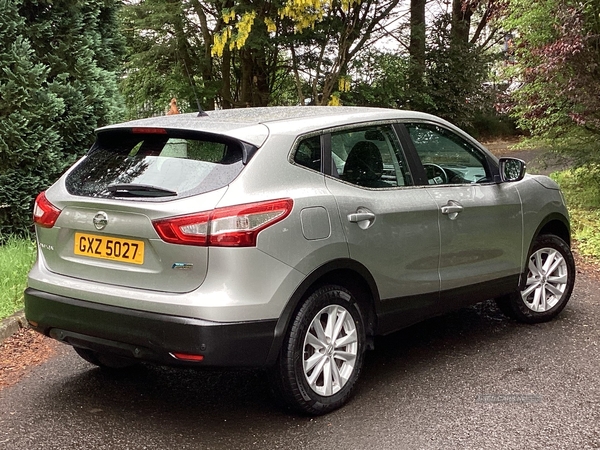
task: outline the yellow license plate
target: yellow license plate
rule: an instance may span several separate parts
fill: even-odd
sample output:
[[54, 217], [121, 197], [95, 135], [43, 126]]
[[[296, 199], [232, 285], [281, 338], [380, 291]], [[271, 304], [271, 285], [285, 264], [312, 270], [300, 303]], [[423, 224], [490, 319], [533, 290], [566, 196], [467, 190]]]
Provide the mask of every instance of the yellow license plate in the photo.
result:
[[107, 236], [102, 236], [75, 232], [74, 250], [74, 254], [90, 257], [136, 264], [143, 264], [144, 260], [144, 242], [135, 240], [125, 239]]

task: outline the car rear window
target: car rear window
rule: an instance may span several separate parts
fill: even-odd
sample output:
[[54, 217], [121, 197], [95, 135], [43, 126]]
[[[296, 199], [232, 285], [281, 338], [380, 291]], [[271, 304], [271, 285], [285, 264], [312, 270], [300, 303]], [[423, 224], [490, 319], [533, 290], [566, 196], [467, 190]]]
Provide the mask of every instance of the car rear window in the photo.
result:
[[125, 197], [136, 199], [166, 200], [184, 197], [218, 189], [227, 185], [237, 177], [243, 168], [243, 144], [234, 140], [211, 135], [159, 129], [146, 131], [135, 130], [112, 130], [100, 133], [96, 141], [86, 156], [66, 178], [66, 187], [68, 192], [74, 195], [94, 197]]

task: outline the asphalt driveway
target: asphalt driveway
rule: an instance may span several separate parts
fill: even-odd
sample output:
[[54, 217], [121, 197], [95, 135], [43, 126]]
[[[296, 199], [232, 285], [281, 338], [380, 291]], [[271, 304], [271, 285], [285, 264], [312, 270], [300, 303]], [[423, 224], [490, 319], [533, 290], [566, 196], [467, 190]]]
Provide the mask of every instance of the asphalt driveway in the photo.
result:
[[579, 273], [572, 300], [556, 321], [534, 326], [518, 324], [503, 317], [491, 301], [438, 318], [376, 341], [376, 351], [370, 353], [356, 396], [346, 407], [325, 417], [313, 418], [291, 414], [277, 405], [270, 393], [268, 382], [262, 372], [204, 372], [147, 366], [117, 374], [106, 373], [81, 360], [70, 348], [57, 344], [57, 353], [46, 362], [30, 371], [18, 384], [0, 391], [0, 449], [327, 449], [600, 449], [600, 327], [600, 281], [589, 273]]

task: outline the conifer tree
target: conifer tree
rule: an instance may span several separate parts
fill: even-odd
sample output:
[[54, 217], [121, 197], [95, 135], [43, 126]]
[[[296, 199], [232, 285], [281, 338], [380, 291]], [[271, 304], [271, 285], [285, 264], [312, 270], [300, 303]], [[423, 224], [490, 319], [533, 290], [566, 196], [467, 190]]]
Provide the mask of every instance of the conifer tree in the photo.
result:
[[0, 114], [0, 242], [10, 234], [25, 234], [31, 227], [31, 209], [35, 196], [50, 185], [64, 169], [87, 151], [94, 139], [94, 128], [119, 120], [123, 109], [117, 89], [117, 79], [123, 47], [116, 16], [120, 3], [114, 0], [0, 0]]
[[0, 0], [0, 93], [0, 243], [12, 234], [22, 234], [30, 227], [32, 206], [35, 195], [57, 175], [60, 169], [60, 156], [56, 149], [60, 140], [59, 135], [53, 123], [64, 110], [63, 102], [53, 93], [49, 91], [46, 82], [48, 67], [43, 64], [34, 62], [35, 56], [29, 41], [24, 35], [26, 22], [18, 14], [19, 0]]
[[35, 50], [37, 61], [48, 66], [48, 89], [64, 101], [65, 109], [56, 121], [56, 129], [61, 136], [60, 150], [63, 154], [65, 164], [69, 164], [84, 153], [94, 141], [94, 129], [119, 120], [123, 114], [122, 102], [118, 94], [117, 77], [124, 48], [117, 19], [117, 13], [120, 3], [115, 0], [24, 0], [20, 12], [25, 19], [28, 30], [28, 36]]

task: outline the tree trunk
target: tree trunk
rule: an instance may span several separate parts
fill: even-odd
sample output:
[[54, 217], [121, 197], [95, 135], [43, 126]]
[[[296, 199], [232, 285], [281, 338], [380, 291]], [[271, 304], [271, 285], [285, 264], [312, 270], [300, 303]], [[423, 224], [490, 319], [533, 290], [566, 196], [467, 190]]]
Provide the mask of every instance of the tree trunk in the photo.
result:
[[453, 43], [466, 44], [469, 42], [469, 36], [472, 16], [478, 2], [465, 2], [465, 0], [453, 0], [452, 9], [452, 17], [451, 34]]
[[269, 102], [270, 94], [269, 77], [268, 79], [269, 72], [267, 64], [267, 53], [263, 47], [262, 49], [253, 50], [253, 99], [252, 106], [267, 106]]
[[407, 88], [408, 96], [408, 108], [421, 109], [420, 102], [415, 103], [414, 100], [419, 98], [424, 86], [425, 66], [425, 41], [426, 37], [425, 18], [425, 12], [426, 0], [411, 0], [410, 19], [410, 32], [409, 53], [410, 59], [408, 84]]
[[233, 103], [231, 95], [231, 52], [228, 46], [226, 46], [223, 51], [222, 61], [221, 65], [222, 77], [221, 93], [222, 105], [221, 105], [223, 109], [229, 109], [233, 108]]
[[248, 107], [252, 106], [253, 95], [252, 94], [253, 64], [251, 54], [251, 49], [243, 48], [239, 53], [240, 58], [241, 76], [241, 84], [240, 101], [243, 106]]
[[305, 104], [305, 97], [303, 93], [302, 87], [302, 83], [300, 78], [298, 69], [297, 58], [294, 45], [291, 43], [290, 47], [292, 59], [292, 66], [294, 77], [298, 98], [299, 105], [304, 106]]

